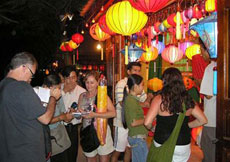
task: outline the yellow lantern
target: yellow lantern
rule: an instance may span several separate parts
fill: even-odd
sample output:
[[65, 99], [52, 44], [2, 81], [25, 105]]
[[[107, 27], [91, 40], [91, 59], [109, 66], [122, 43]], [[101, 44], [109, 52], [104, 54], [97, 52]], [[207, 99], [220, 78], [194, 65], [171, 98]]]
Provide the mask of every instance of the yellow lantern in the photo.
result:
[[69, 46], [73, 49], [75, 49], [81, 44], [77, 44], [71, 40], [68, 42]]
[[163, 87], [163, 81], [162, 80], [157, 78], [153, 78], [153, 79], [148, 80], [147, 86], [149, 89], [154, 91], [155, 92], [156, 92], [162, 89]]
[[212, 12], [216, 11], [216, 0], [206, 0], [205, 5], [205, 10], [208, 12]]
[[149, 47], [151, 48], [146, 47], [145, 50], [146, 52], [143, 53], [141, 57], [141, 61], [148, 62], [155, 60], [158, 56], [158, 49], [154, 47]]
[[133, 34], [141, 30], [145, 25], [147, 23], [148, 17], [144, 12], [137, 10], [131, 6], [130, 2], [126, 1], [121, 1], [123, 2], [119, 2], [111, 6], [108, 10], [106, 14], [106, 22], [109, 28], [113, 31], [119, 34], [126, 36]]
[[188, 59], [192, 60], [192, 57], [196, 55], [201, 54], [200, 44], [199, 46], [199, 44], [195, 44], [187, 48], [185, 53]]
[[167, 19], [166, 18], [163, 22], [164, 27], [169, 28], [173, 27], [168, 23]]
[[97, 38], [99, 41], [103, 41], [111, 37], [110, 36], [110, 35], [102, 31], [98, 23], [97, 22], [95, 29], [95, 33], [97, 37]]

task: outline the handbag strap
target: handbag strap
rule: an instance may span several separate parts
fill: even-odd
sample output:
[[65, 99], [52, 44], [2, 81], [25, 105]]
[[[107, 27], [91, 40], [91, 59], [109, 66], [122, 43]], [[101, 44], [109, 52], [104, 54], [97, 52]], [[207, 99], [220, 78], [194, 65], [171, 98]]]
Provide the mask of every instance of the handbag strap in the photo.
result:
[[180, 113], [177, 120], [175, 127], [174, 127], [173, 131], [170, 136], [170, 137], [166, 140], [170, 143], [171, 147], [175, 147], [177, 141], [181, 128], [182, 125], [184, 120], [186, 111], [185, 105], [184, 103], [182, 104], [183, 108], [183, 113]]

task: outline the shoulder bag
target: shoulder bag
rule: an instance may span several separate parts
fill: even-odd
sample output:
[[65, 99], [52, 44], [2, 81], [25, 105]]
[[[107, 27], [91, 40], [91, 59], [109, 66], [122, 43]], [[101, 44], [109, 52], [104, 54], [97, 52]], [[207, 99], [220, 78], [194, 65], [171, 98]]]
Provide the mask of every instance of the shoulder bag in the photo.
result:
[[51, 150], [52, 154], [51, 156], [53, 156], [62, 152], [69, 148], [71, 146], [71, 142], [65, 127], [63, 124], [59, 124], [56, 128], [52, 129], [50, 129], [51, 140], [52, 152]]
[[171, 162], [173, 157], [174, 152], [176, 144], [179, 134], [181, 127], [183, 123], [186, 111], [184, 102], [183, 104], [183, 113], [180, 113], [178, 117], [177, 121], [172, 133], [168, 139], [159, 147], [156, 147], [154, 144], [154, 142], [152, 142], [147, 158], [147, 162]]

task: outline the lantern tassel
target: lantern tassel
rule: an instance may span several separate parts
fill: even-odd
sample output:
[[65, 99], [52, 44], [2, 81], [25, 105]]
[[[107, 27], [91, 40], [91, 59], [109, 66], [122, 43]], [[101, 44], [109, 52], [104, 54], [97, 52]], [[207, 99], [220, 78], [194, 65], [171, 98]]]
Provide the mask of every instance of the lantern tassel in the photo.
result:
[[113, 44], [113, 45], [112, 58], [116, 57], [115, 56], [115, 44]]
[[77, 60], [79, 60], [79, 53], [77, 48]]
[[179, 11], [177, 11], [176, 16], [176, 39], [179, 40], [181, 39], [181, 27], [180, 26], [181, 16]]
[[127, 66], [128, 62], [128, 45], [125, 45], [125, 63]]
[[101, 48], [101, 60], [103, 60], [103, 48]]

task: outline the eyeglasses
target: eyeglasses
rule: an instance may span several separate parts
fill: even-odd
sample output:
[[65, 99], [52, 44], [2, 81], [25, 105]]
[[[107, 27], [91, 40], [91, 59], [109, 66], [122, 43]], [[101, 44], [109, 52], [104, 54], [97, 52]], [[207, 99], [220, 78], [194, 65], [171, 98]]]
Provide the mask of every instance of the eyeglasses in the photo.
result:
[[32, 76], [31, 78], [34, 78], [35, 73], [33, 73], [33, 72], [30, 67], [29, 67], [25, 65], [23, 66], [27, 67], [30, 72]]

